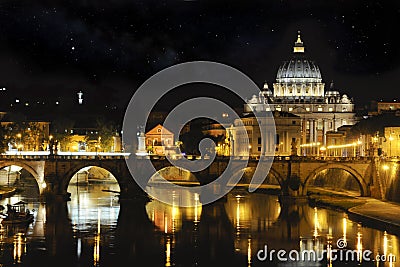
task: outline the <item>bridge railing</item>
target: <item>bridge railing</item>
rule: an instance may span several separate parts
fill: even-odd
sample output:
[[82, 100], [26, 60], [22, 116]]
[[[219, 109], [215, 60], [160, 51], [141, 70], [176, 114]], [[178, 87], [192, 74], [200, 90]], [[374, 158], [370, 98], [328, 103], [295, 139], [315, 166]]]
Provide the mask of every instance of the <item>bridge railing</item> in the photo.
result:
[[[48, 160], [52, 159], [75, 160], [88, 160], [126, 159], [130, 157], [131, 153], [113, 153], [101, 152], [97, 153], [93, 152], [60, 152], [56, 154], [50, 154], [45, 151], [40, 151], [38, 152], [29, 152], [7, 153], [0, 154], [0, 160], [13, 160], [17, 159], [30, 160]], [[348, 157], [302, 156], [280, 156], [260, 158], [260, 156], [252, 156], [248, 157], [244, 156], [218, 156], [214, 159], [218, 161], [241, 160], [257, 161], [261, 159], [277, 161], [300, 161], [304, 162], [317, 161], [329, 161], [350, 162], [370, 161], [371, 157]], [[184, 158], [191, 160], [209, 160], [210, 156], [184, 155], [173, 155], [169, 157], [173, 160], [178, 160]], [[151, 155], [141, 156], [134, 156], [138, 159], [163, 160], [167, 160], [166, 156]]]
[[11, 152], [13, 153], [8, 152], [0, 154], [0, 160], [13, 160], [17, 159], [32, 160], [39, 160], [60, 159], [79, 159], [83, 160], [90, 159], [124, 159], [130, 156], [130, 153], [123, 153], [101, 152], [59, 152], [55, 154], [51, 154], [46, 151], [21, 151], [17, 152]]

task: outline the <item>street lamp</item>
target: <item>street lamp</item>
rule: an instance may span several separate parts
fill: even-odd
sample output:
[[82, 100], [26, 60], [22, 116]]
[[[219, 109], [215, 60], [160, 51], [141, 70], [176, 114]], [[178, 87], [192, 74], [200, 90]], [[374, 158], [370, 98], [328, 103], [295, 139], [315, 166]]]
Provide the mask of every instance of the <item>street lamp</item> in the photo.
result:
[[52, 148], [50, 148], [52, 145], [53, 135], [49, 135], [49, 138], [47, 146], [47, 150], [52, 151]]
[[392, 157], [392, 142], [394, 138], [393, 138], [391, 134], [389, 137], [389, 156]]
[[327, 149], [325, 146], [321, 146], [323, 147], [319, 147], [321, 148], [319, 149], [321, 154], [321, 156], [326, 156], [325, 153]]
[[[302, 145], [306, 144], [307, 132], [307, 127], [306, 116], [307, 112], [308, 114], [312, 113], [303, 106], [297, 105], [296, 105], [292, 107], [292, 113], [294, 109], [295, 110], [301, 109], [305, 112], [293, 112], [296, 113], [301, 113], [302, 117], [301, 124], [301, 133], [300, 142], [300, 147], [302, 147], [301, 145]], [[306, 156], [306, 147], [303, 146], [304, 148], [303, 152], [302, 150], [301, 152], [303, 156]], [[309, 141], [312, 142], [312, 140]]]
[[378, 150], [378, 140], [379, 142], [378, 134], [376, 134], [372, 139], [372, 145], [373, 143], [372, 152], [372, 156], [375, 156], [375, 152], [377, 148]]
[[21, 143], [21, 137], [22, 137], [21, 133], [18, 133], [17, 136], [19, 140], [19, 144], [18, 142], [17, 147], [17, 148], [19, 152], [22, 146]]
[[357, 141], [358, 149], [358, 156], [365, 156], [362, 154], [364, 154], [362, 150], [362, 146], [363, 142], [360, 140]]

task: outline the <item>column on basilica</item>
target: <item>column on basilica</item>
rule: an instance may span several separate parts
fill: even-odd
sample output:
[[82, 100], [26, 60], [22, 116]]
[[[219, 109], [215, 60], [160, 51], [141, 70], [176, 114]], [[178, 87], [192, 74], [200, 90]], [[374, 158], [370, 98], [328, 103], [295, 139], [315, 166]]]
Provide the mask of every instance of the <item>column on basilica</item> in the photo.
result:
[[275, 138], [274, 133], [273, 133], [269, 131], [268, 130], [269, 140], [271, 140], [271, 142], [269, 142], [269, 144], [268, 148], [267, 153], [272, 154], [276, 153], [275, 152]]
[[[303, 118], [302, 121], [302, 129], [301, 144], [306, 144], [307, 142], [307, 120]], [[303, 151], [304, 147], [302, 150], [302, 155], [304, 155]]]
[[[313, 143], [317, 144], [318, 142], [318, 120], [314, 120], [314, 139]], [[314, 155], [318, 155], [319, 153], [318, 154], [319, 150], [318, 152], [319, 149], [317, 145], [315, 145], [314, 147], [313, 145]]]
[[326, 146], [326, 141], [327, 125], [327, 120], [325, 119], [323, 119], [323, 133], [322, 140], [323, 146]]

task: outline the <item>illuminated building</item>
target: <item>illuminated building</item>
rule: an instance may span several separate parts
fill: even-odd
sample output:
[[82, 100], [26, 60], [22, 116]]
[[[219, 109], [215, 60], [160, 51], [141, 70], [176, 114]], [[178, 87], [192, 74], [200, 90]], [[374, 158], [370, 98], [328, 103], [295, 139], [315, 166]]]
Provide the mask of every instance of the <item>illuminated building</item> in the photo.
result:
[[384, 130], [384, 136], [383, 149], [385, 156], [392, 157], [400, 157], [400, 127], [385, 127]]
[[[329, 131], [335, 131], [340, 127], [344, 125], [352, 125], [356, 123], [353, 101], [345, 94], [341, 95], [334, 87], [333, 82], [328, 90], [326, 90], [319, 67], [315, 62], [307, 58], [304, 46], [299, 33], [293, 49], [293, 54], [291, 59], [282, 63], [278, 70], [275, 83], [273, 85], [273, 93], [269, 88], [267, 83], [265, 83], [263, 89], [258, 96], [254, 95], [246, 103], [244, 107], [244, 113], [248, 114], [251, 112], [259, 113], [265, 111], [279, 111], [293, 113], [301, 118], [301, 134], [299, 137], [299, 145], [303, 147], [309, 145], [326, 146], [326, 133]], [[311, 154], [318, 155], [319, 147], [311, 151]], [[304, 149], [300, 154], [305, 155]]]
[[[267, 117], [256, 117], [253, 115], [248, 115], [234, 121], [234, 123], [231, 128], [228, 128], [231, 155], [240, 156], [244, 156], [248, 155], [252, 156], [267, 155], [287, 156], [294, 154], [292, 149], [296, 150], [295, 154], [298, 154], [297, 140], [300, 135], [301, 127], [301, 118], [298, 116], [291, 113], [275, 111], [273, 114], [274, 120], [269, 122], [275, 124], [276, 131], [275, 135], [267, 135], [264, 141], [261, 137], [260, 124], [264, 126], [268, 124], [269, 118]], [[239, 131], [240, 120], [246, 130], [247, 131]]]
[[157, 125], [157, 126], [150, 130], [145, 134], [146, 141], [146, 145], [150, 153], [150, 154], [159, 155], [174, 154], [176, 153], [174, 141], [174, 134], [160, 124]]
[[396, 101], [398, 100], [395, 100], [391, 101], [378, 101], [380, 102], [375, 101], [371, 101], [370, 107], [370, 111], [368, 113], [369, 116], [374, 116], [387, 112], [395, 112], [400, 110], [400, 102]]
[[50, 122], [42, 121], [25, 121], [21, 122], [5, 121], [1, 121], [1, 125], [5, 130], [5, 134], [4, 138], [7, 140], [8, 146], [8, 151], [38, 151], [45, 150], [46, 148], [45, 140], [48, 140], [49, 136], [49, 132]]

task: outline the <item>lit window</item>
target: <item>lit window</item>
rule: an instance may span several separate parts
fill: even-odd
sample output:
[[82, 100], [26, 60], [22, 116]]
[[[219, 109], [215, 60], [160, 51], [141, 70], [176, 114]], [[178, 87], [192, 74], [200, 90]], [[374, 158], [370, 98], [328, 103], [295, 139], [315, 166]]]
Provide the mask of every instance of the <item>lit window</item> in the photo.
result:
[[310, 111], [310, 108], [308, 107], [307, 106], [306, 111]]
[[328, 109], [331, 113], [333, 110], [333, 108], [331, 107]]
[[281, 107], [276, 107], [276, 111], [281, 111]]
[[289, 107], [289, 111], [293, 111], [293, 108], [291, 107]]
[[318, 107], [318, 111], [321, 112], [323, 111], [323, 108], [322, 107]]

